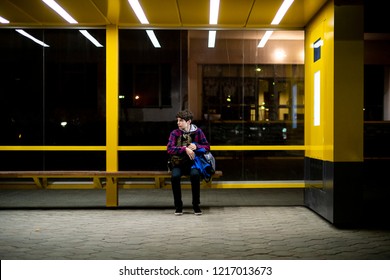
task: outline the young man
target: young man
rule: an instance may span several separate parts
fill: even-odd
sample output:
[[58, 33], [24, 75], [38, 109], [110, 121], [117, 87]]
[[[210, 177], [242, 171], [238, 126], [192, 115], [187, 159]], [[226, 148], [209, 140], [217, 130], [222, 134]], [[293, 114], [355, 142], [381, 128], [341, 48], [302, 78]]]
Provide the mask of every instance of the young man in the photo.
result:
[[201, 176], [199, 170], [195, 168], [191, 168], [194, 163], [195, 154], [195, 150], [203, 148], [207, 151], [210, 151], [210, 146], [202, 130], [192, 123], [193, 117], [192, 111], [186, 110], [177, 112], [176, 116], [178, 128], [172, 131], [170, 134], [167, 146], [167, 152], [171, 157], [171, 179], [174, 202], [175, 210], [175, 215], [183, 215], [183, 205], [181, 191], [181, 175], [189, 175], [190, 177], [192, 193], [192, 203], [195, 216], [203, 213], [199, 207], [200, 203], [200, 184]]

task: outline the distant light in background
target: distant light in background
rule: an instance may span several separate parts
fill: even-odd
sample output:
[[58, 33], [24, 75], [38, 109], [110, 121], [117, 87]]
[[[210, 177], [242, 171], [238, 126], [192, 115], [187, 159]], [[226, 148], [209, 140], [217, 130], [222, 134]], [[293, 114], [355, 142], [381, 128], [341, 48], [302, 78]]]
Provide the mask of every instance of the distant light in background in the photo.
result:
[[6, 24], [10, 23], [8, 22], [10, 21], [0, 16], [0, 23]]
[[229, 94], [226, 99], [227, 102], [231, 102], [231, 96]]
[[67, 126], [67, 122], [65, 121], [64, 121], [59, 124], [63, 127], [66, 127]]
[[71, 16], [59, 5], [53, 0], [42, 0], [42, 1], [55, 11], [63, 18], [68, 22], [72, 24], [74, 24], [79, 23]]
[[161, 45], [160, 45], [158, 40], [153, 30], [146, 30], [147, 34], [149, 37], [152, 43], [155, 48], [161, 48]]
[[275, 50], [275, 54], [274, 52], [275, 58], [277, 60], [282, 60], [287, 56], [284, 50], [279, 49]]
[[138, 1], [139, 0], [128, 0], [129, 3], [139, 20], [141, 24], [149, 24], [149, 22], [143, 10]]
[[41, 41], [24, 31], [25, 30], [20, 29], [16, 29], [17, 32], [26, 37], [30, 39], [40, 45], [44, 47], [50, 47], [50, 46]]
[[215, 46], [216, 35], [216, 31], [214, 31], [210, 30], [209, 32], [208, 43], [208, 47], [210, 48], [214, 48]]
[[104, 46], [100, 44], [87, 30], [78, 30], [89, 40], [97, 47], [102, 47]]

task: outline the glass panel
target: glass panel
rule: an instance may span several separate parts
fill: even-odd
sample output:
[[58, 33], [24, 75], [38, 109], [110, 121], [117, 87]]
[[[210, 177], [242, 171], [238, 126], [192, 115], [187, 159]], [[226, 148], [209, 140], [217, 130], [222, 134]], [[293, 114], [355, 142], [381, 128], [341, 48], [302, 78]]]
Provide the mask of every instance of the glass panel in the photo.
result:
[[[43, 62], [44, 54], [44, 47], [36, 43], [12, 29], [0, 29], [0, 60], [1, 64], [0, 71], [0, 120], [1, 130], [0, 145], [40, 145], [44, 144], [44, 127], [43, 123], [44, 111], [43, 92], [44, 84], [43, 75], [44, 66]], [[27, 30], [29, 34], [42, 41], [45, 33], [41, 30]]]
[[[95, 46], [76, 29], [62, 30], [51, 30], [45, 30], [45, 40], [50, 43], [50, 48], [45, 48], [45, 74], [44, 78], [45, 84], [45, 140], [47, 145], [105, 145], [105, 81], [106, 77], [105, 60], [105, 48]], [[105, 30], [87, 30], [100, 44], [105, 44]]]
[[[24, 31], [45, 43], [48, 47], [41, 46], [12, 29], [2, 29], [0, 33], [1, 44], [0, 49], [0, 59], [1, 63], [0, 82], [1, 86], [0, 99], [2, 108], [0, 118], [4, 133], [4, 137], [0, 137], [0, 144], [5, 145], [105, 145], [105, 48], [97, 48], [76, 29], [62, 30], [39, 30], [29, 29]], [[90, 34], [100, 42], [105, 42], [105, 30], [89, 30]]]
[[[208, 122], [209, 139], [213, 139], [213, 144], [224, 145], [302, 145], [304, 138], [304, 95], [303, 32], [295, 31], [291, 34], [284, 32], [268, 42], [264, 48], [257, 48], [260, 36], [258, 31], [230, 31], [217, 31], [217, 38], [215, 48], [207, 48], [208, 31], [190, 31], [189, 76], [196, 75], [198, 80], [189, 91], [196, 90], [202, 102], [198, 117]], [[297, 36], [301, 36], [302, 40], [296, 40]]]
[[[155, 32], [161, 44], [161, 48], [154, 48], [144, 30], [120, 30], [120, 114], [119, 145], [161, 145], [167, 138], [161, 128], [170, 126], [177, 111], [188, 106], [194, 113], [196, 123], [207, 127], [210, 133], [209, 138], [217, 140], [212, 144], [225, 145], [233, 144], [276, 145], [303, 145], [304, 87], [303, 40], [303, 31], [294, 31], [291, 36], [286, 32], [278, 36], [279, 40], [272, 40], [262, 49], [256, 48], [260, 34], [250, 31], [218, 31], [216, 48], [207, 48], [208, 31], [195, 31], [159, 30]], [[162, 82], [170, 85], [170, 98], [164, 99], [164, 92], [168, 92]], [[224, 135], [211, 135], [224, 130]], [[297, 33], [302, 39], [297, 41]], [[152, 134], [144, 133], [151, 130]]]
[[[228, 181], [245, 181], [268, 180], [303, 180], [304, 172], [304, 151], [291, 152], [281, 151], [213, 151], [216, 161], [216, 170], [223, 170], [223, 177], [219, 180]], [[128, 152], [119, 152], [119, 162], [120, 170], [167, 170], [167, 163], [168, 157], [165, 151], [154, 152], [130, 151]]]
[[304, 176], [304, 151], [299, 151], [295, 152], [281, 151], [214, 151], [213, 154], [216, 158], [216, 162], [217, 170], [223, 170], [223, 176], [220, 180], [227, 181], [239, 181], [284, 180], [303, 180]]
[[156, 170], [154, 171], [168, 170], [168, 166], [167, 164], [168, 160], [168, 156], [166, 151], [120, 151], [119, 154], [119, 169], [122, 170]]
[[171, 107], [171, 93], [180, 91], [181, 66], [181, 48], [186, 48], [182, 43], [181, 39], [182, 33], [186, 33], [185, 31], [169, 30], [162, 30], [154, 31], [160, 43], [161, 48], [155, 48], [144, 30], [119, 30], [120, 55], [120, 80], [121, 118], [126, 120], [137, 117], [130, 108], [158, 108]]
[[105, 170], [105, 152], [87, 151], [58, 151], [60, 152], [52, 151], [0, 151], [0, 170], [29, 170], [33, 171], [50, 170]]

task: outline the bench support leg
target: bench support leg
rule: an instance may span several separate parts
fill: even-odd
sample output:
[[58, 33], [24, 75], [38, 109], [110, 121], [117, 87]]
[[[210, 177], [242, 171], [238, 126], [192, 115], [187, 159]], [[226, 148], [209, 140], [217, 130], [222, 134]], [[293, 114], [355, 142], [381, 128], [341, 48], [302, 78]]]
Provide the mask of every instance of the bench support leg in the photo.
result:
[[164, 187], [165, 183], [165, 178], [163, 177], [155, 177], [155, 188], [160, 188]]
[[99, 177], [95, 177], [93, 178], [94, 186], [95, 188], [99, 188], [100, 190], [102, 187], [102, 183], [101, 185], [100, 179]]
[[112, 177], [107, 177], [106, 180], [106, 207], [117, 207], [118, 205], [118, 189], [117, 182], [116, 178]]
[[47, 185], [47, 181], [43, 179], [41, 181], [41, 178], [35, 176], [33, 177], [34, 183], [35, 183], [37, 187], [41, 188], [45, 188]]

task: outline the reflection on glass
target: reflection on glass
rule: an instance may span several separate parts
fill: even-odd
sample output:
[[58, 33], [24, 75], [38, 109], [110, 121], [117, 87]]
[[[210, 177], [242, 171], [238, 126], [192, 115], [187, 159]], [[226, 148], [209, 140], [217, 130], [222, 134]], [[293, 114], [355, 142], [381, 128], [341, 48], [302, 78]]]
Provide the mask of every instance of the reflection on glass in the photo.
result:
[[[1, 63], [0, 82], [2, 88], [0, 93], [1, 107], [0, 120], [3, 128], [4, 136], [0, 138], [0, 144], [5, 145], [105, 145], [105, 49], [96, 47], [77, 30], [73, 29], [64, 30], [52, 29], [47, 30], [37, 29], [29, 29], [28, 34], [40, 41], [47, 43], [50, 47], [43, 47], [28, 39], [13, 30], [0, 30], [0, 59]], [[105, 42], [105, 30], [94, 29], [88, 32], [100, 42]]]

